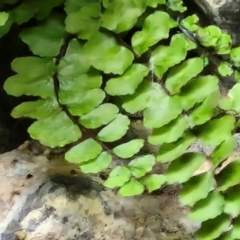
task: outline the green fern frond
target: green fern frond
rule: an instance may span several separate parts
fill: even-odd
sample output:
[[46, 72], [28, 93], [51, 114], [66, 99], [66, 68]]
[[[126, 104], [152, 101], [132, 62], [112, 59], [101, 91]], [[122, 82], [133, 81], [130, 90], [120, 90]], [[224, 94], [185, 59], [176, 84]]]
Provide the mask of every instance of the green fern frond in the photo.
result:
[[[181, 185], [180, 202], [193, 208], [188, 217], [203, 223], [195, 235], [200, 239], [235, 239], [239, 233], [239, 201], [238, 192], [240, 164], [238, 160], [228, 164], [223, 170], [217, 173], [218, 168], [234, 151], [237, 142], [233, 136], [239, 126], [240, 98], [239, 82], [234, 83], [225, 96], [221, 93], [222, 77], [234, 76], [239, 81], [240, 47], [232, 47], [232, 38], [215, 25], [201, 27], [195, 14], [182, 19], [182, 14], [186, 9], [181, 0], [128, 0], [98, 1], [53, 0], [55, 1], [32, 1], [36, 4], [31, 13], [32, 2], [27, 1], [8, 12], [0, 12], [0, 36], [7, 32], [12, 23], [22, 24], [33, 18], [38, 22], [37, 26], [24, 28], [20, 35], [21, 40], [28, 45], [34, 56], [16, 58], [12, 63], [12, 69], [16, 74], [8, 78], [4, 85], [5, 92], [16, 97], [26, 95], [38, 97], [38, 100], [23, 103], [13, 109], [12, 116], [16, 118], [29, 117], [37, 120], [27, 129], [31, 137], [50, 147], [63, 147], [69, 144], [74, 145], [65, 154], [66, 160], [79, 166], [84, 173], [99, 173], [109, 168], [116, 157], [123, 160], [123, 165], [113, 167], [104, 185], [110, 188], [118, 188], [119, 195], [130, 196], [142, 194], [146, 190], [150, 192], [159, 189], [164, 183]], [[146, 139], [142, 139], [137, 136], [112, 148], [110, 144], [120, 140], [131, 131], [132, 117], [138, 114], [142, 117], [142, 126], [152, 131]], [[195, 152], [188, 149], [197, 141], [212, 148], [211, 153]], [[165, 174], [153, 174], [153, 170], [157, 165], [168, 163], [168, 168]], [[142, 155], [142, 150], [146, 144], [157, 146], [159, 150]], [[211, 163], [207, 171], [196, 174], [197, 170], [207, 161]], [[58, 14], [55, 8], [64, 4], [65, 13]], [[228, 230], [233, 217], [235, 217], [233, 229]]]

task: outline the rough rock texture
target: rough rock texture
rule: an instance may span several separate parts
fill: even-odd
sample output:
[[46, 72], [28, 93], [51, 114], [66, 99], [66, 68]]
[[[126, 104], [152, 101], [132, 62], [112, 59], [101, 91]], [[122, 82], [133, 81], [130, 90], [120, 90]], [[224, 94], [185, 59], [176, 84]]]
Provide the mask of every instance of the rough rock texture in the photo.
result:
[[180, 205], [176, 197], [178, 189], [173, 187], [167, 187], [161, 190], [158, 195], [144, 195], [140, 197], [122, 198], [110, 190], [105, 190], [100, 186], [101, 179], [94, 175], [90, 179], [78, 173], [74, 170], [74, 166], [67, 165], [64, 161], [58, 159], [50, 160], [43, 154], [37, 155], [33, 149], [29, 148], [29, 144], [26, 143], [17, 149], [0, 155], [0, 240], [12, 240], [16, 239], [25, 240], [75, 240], [84, 240], [143, 239], [193, 239], [192, 233], [198, 226], [198, 224], [193, 223], [186, 218], [187, 210]]
[[[167, 186], [161, 189], [154, 195], [145, 194], [137, 197], [121, 198], [114, 191], [103, 189], [101, 177], [95, 176], [85, 177], [72, 165], [68, 164], [58, 156], [49, 160], [46, 156], [50, 152], [33, 148], [33, 144], [25, 143], [17, 149], [0, 155], [0, 240], [75, 240], [104, 240], [123, 239], [134, 240], [143, 239], [147, 240], [194, 239], [193, 233], [200, 225], [187, 219], [188, 209], [181, 206], [177, 198], [179, 187], [175, 186]], [[240, 154], [236, 151], [221, 168], [231, 161], [237, 159]], [[206, 162], [196, 174], [207, 171], [211, 166]], [[192, 152], [201, 150], [198, 143], [191, 147]], [[201, 149], [206, 152], [211, 152], [209, 148]]]

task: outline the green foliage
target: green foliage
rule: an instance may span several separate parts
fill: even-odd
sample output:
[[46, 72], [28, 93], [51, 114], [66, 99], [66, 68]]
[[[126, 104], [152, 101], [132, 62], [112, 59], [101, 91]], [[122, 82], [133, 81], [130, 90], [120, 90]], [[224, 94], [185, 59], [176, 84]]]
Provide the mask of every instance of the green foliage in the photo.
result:
[[[203, 27], [198, 23], [198, 17], [194, 15], [179, 19], [187, 9], [181, 0], [114, 0], [110, 1], [88, 0], [71, 0], [33, 1], [25, 0], [8, 11], [0, 11], [0, 36], [6, 34], [14, 23], [21, 26], [20, 38], [31, 50], [32, 56], [17, 57], [12, 63], [11, 67], [16, 74], [8, 78], [4, 85], [5, 92], [16, 97], [24, 95], [38, 97], [35, 101], [24, 102], [13, 109], [12, 116], [16, 118], [28, 117], [36, 120], [28, 129], [30, 136], [48, 147], [65, 147], [68, 143], [72, 146], [65, 154], [65, 160], [79, 166], [84, 173], [101, 173], [110, 167], [110, 173], [104, 185], [109, 188], [117, 188], [119, 195], [132, 196], [141, 194], [146, 190], [150, 193], [165, 184], [182, 183], [180, 202], [193, 208], [188, 217], [203, 224], [196, 234], [199, 239], [237, 239], [240, 230], [239, 185], [240, 160], [233, 161], [217, 174], [218, 167], [231, 155], [235, 148], [236, 141], [233, 135], [239, 128], [240, 96], [240, 47], [232, 47], [232, 38], [215, 25]], [[119, 141], [124, 137], [131, 134], [134, 120], [130, 117], [139, 113], [143, 116], [142, 124], [151, 130], [151, 134], [145, 140], [135, 136], [124, 142]], [[220, 91], [221, 77], [234, 76], [237, 82], [223, 97]], [[197, 141], [213, 149], [210, 154], [189, 151], [189, 147]], [[153, 174], [156, 164], [170, 163], [165, 174]], [[159, 147], [158, 151], [142, 155], [145, 146], [150, 144]], [[212, 166], [205, 172], [195, 173], [208, 160]], [[110, 166], [116, 157], [122, 161], [122, 165]], [[230, 220], [235, 217], [233, 229], [229, 230]], [[15, 4], [15, 0], [5, 0], [4, 3]], [[21, 24], [30, 22], [29, 27]], [[62, 7], [64, 11], [58, 10]]]
[[5, 12], [0, 12], [0, 26], [4, 26], [6, 23], [9, 17], [9, 14]]
[[[178, 117], [179, 115], [182, 111], [183, 110], [179, 96], [172, 96], [174, 97], [166, 96], [164, 97], [160, 95], [156, 96], [153, 96], [153, 97], [147, 107], [143, 112], [144, 116], [144, 125], [148, 128], [159, 128], [163, 126]], [[168, 110], [171, 109], [171, 111]]]
[[183, 5], [183, 1], [181, 0], [169, 0], [167, 3], [167, 4], [169, 8], [170, 9], [174, 11], [176, 11], [181, 12], [181, 13], [186, 11], [188, 9], [184, 6]]
[[233, 229], [231, 233], [231, 237], [235, 239], [238, 238], [240, 231], [240, 219], [238, 216], [235, 220], [234, 228]]
[[142, 157], [137, 157], [137, 158], [133, 160], [127, 165], [131, 173], [135, 178], [139, 178], [145, 176], [146, 173], [151, 171], [155, 163], [155, 159], [154, 156], [150, 155], [146, 155]]
[[[171, 19], [169, 15], [165, 12], [161, 11], [156, 11], [156, 12], [150, 15], [146, 18], [144, 22], [142, 31], [136, 32], [133, 36], [131, 41], [132, 43], [133, 50], [139, 55], [141, 55], [148, 50], [148, 48], [152, 46], [161, 40], [164, 39], [168, 38], [170, 29], [177, 26], [177, 23]], [[161, 23], [163, 27], [159, 28], [159, 27], [159, 23]]]
[[160, 152], [157, 155], [157, 161], [161, 162], [162, 163], [170, 162], [176, 159], [182, 155], [190, 146], [192, 144], [195, 142], [196, 138], [194, 135], [189, 132], [188, 132], [185, 134], [180, 138], [176, 141], [169, 143], [163, 143], [161, 146]]
[[[111, 1], [108, 1], [108, 3], [105, 2], [105, 7], [104, 5], [105, 10], [101, 18], [101, 25], [102, 27], [111, 31], [115, 33], [120, 33], [129, 30], [134, 26], [137, 21], [139, 16], [141, 16], [144, 12], [146, 8], [146, 5], [150, 5], [147, 2], [142, 0], [138, 1], [132, 0], [124, 0], [122, 1], [115, 0]], [[154, 0], [154, 3], [156, 3], [156, 0]], [[161, 3], [162, 0], [159, 2]], [[153, 1], [148, 1], [151, 2]]]
[[232, 137], [225, 139], [220, 145], [219, 145], [215, 148], [211, 155], [211, 160], [212, 164], [216, 166], [220, 163], [225, 159], [227, 159], [234, 150], [236, 147], [236, 142], [234, 138]]
[[[93, 129], [101, 127], [102, 125], [106, 125], [107, 124], [117, 117], [119, 110], [117, 106], [110, 103], [105, 103], [107, 104], [103, 104], [97, 107], [91, 111], [84, 115], [79, 119], [79, 123], [83, 126], [89, 129]], [[104, 113], [104, 117], [100, 117], [102, 113]]]
[[[63, 23], [64, 18], [60, 15], [51, 15], [51, 17], [47, 18], [43, 23], [36, 27], [28, 28], [23, 30], [20, 35], [22, 41], [28, 45], [33, 54], [37, 55], [41, 57], [52, 57], [57, 56], [64, 41], [63, 37], [65, 32], [64, 25], [64, 21]], [[48, 46], [47, 48], [45, 47]]]
[[229, 102], [230, 109], [237, 112], [240, 111], [239, 98], [239, 93], [238, 95], [240, 88], [240, 84], [238, 83], [236, 84], [229, 90], [228, 94], [229, 98], [228, 102]]
[[[52, 148], [57, 147], [61, 147], [65, 146], [65, 145], [76, 141], [81, 138], [82, 134], [81, 130], [71, 121], [65, 112], [61, 112], [56, 114], [51, 114], [49, 117], [41, 119], [35, 122], [30, 126], [28, 130], [31, 135], [32, 138], [35, 139], [39, 140], [42, 144], [48, 146]], [[71, 134], [68, 133], [70, 132]]]
[[163, 175], [153, 174], [145, 176], [141, 179], [141, 183], [146, 186], [149, 193], [150, 193], [155, 190], [159, 189], [166, 181], [165, 176]]
[[91, 138], [90, 138], [86, 140], [73, 147], [70, 151], [66, 152], [65, 157], [69, 162], [75, 163], [77, 164], [87, 162], [97, 157], [102, 151], [102, 146], [93, 139]]
[[179, 117], [173, 120], [169, 123], [159, 128], [155, 129], [154, 128], [152, 133], [148, 138], [148, 142], [153, 145], [161, 145], [161, 144], [174, 142], [179, 139], [188, 128], [188, 123], [187, 119], [183, 116], [179, 116]]
[[121, 166], [117, 166], [117, 167], [113, 169], [109, 175], [108, 179], [105, 182], [105, 186], [111, 188], [120, 187], [122, 186], [130, 180], [131, 174], [130, 170], [126, 167]]
[[183, 35], [185, 34], [174, 34], [176, 35], [172, 36], [171, 41], [169, 46], [160, 45], [160, 46], [155, 48], [152, 53], [150, 59], [150, 64], [152, 69], [157, 77], [160, 79], [164, 76], [163, 75], [169, 68], [174, 66], [178, 64], [186, 58], [187, 54], [188, 51], [195, 47], [195, 45], [189, 44], [189, 43], [188, 39]]
[[53, 75], [56, 69], [54, 64], [54, 60], [50, 58], [28, 57], [23, 57], [17, 58], [12, 62], [12, 68], [17, 74], [10, 77], [6, 82], [4, 86], [5, 90], [10, 94], [17, 97], [23, 95], [38, 96], [44, 99], [54, 97], [54, 88]]
[[230, 225], [230, 217], [226, 214], [222, 214], [213, 219], [208, 220], [202, 223], [202, 226], [200, 230], [198, 230], [196, 234], [197, 238], [204, 240], [206, 240], [215, 239], [221, 235], [221, 233], [227, 231]]
[[232, 69], [230, 64], [226, 62], [221, 62], [221, 64], [220, 64], [218, 69], [219, 73], [223, 76], [228, 76], [232, 75], [234, 71], [232, 70], [234, 69]]
[[218, 91], [219, 91], [218, 86], [218, 81], [217, 77], [210, 75], [206, 75], [208, 76], [200, 76], [193, 79], [189, 82], [189, 84], [184, 87], [179, 95], [181, 103], [182, 106], [184, 110], [188, 110], [194, 107], [195, 104], [203, 102], [209, 95], [214, 94]]
[[80, 38], [84, 39], [88, 39], [96, 32], [97, 32], [100, 26], [100, 15], [101, 11], [99, 3], [96, 1], [80, 8], [79, 10], [75, 12], [75, 11], [68, 14], [65, 20], [66, 28], [65, 26], [66, 31], [73, 34], [77, 34]]
[[126, 158], [130, 158], [137, 154], [144, 145], [144, 140], [142, 139], [135, 139], [120, 145], [114, 148], [113, 149], [113, 153], [119, 157], [124, 159]]
[[111, 122], [99, 132], [97, 136], [99, 140], [103, 141], [104, 142], [112, 142], [117, 140], [123, 137], [127, 132], [130, 122], [130, 121], [127, 116], [120, 114], [118, 114], [112, 122]]
[[239, 160], [232, 162], [229, 164], [218, 174], [216, 179], [218, 183], [218, 188], [219, 190], [224, 191], [228, 189], [233, 186], [237, 185], [239, 182], [239, 177], [240, 164]]
[[144, 191], [144, 185], [140, 183], [140, 182], [132, 178], [133, 179], [131, 179], [120, 188], [119, 193], [119, 194], [127, 197], [128, 196], [139, 195], [143, 193]]
[[101, 152], [96, 158], [85, 163], [81, 165], [81, 168], [82, 172], [87, 173], [98, 173], [106, 169], [111, 164], [112, 160], [112, 156], [107, 152]]
[[[217, 119], [213, 119], [209, 121], [203, 125], [199, 127], [199, 139], [206, 145], [214, 145], [216, 146], [220, 144], [226, 139], [228, 139], [231, 135], [231, 133], [234, 128], [235, 118], [230, 115], [226, 115], [222, 117]], [[221, 129], [221, 132], [219, 132], [219, 129]]]
[[166, 96], [166, 95], [162, 89], [158, 84], [152, 83], [148, 81], [145, 81], [140, 84], [137, 90], [134, 94], [125, 96], [122, 99], [123, 102], [122, 107], [125, 111], [129, 113], [134, 114], [140, 111], [142, 111], [147, 107], [152, 95], [162, 95]]
[[200, 200], [205, 199], [210, 191], [214, 186], [214, 180], [212, 175], [210, 171], [206, 173], [201, 174], [191, 177], [190, 180], [184, 183], [182, 189], [180, 193], [180, 201], [185, 205], [193, 206], [196, 203]]
[[218, 192], [217, 191], [213, 191], [209, 193], [208, 197], [203, 199], [199, 201], [194, 205], [190, 214], [189, 215], [189, 216], [191, 219], [203, 222], [209, 220], [207, 219], [212, 219], [216, 217], [222, 213], [222, 208], [224, 204], [224, 199], [222, 195]]
[[189, 120], [193, 126], [201, 125], [205, 123], [211, 119], [217, 112], [217, 108], [216, 110], [218, 103], [220, 93], [217, 91], [205, 98], [205, 99], [200, 105], [195, 107], [189, 115]]
[[90, 61], [93, 67], [104, 72], [104, 73], [123, 74], [127, 68], [131, 65], [134, 58], [133, 53], [125, 47], [119, 45], [114, 38], [114, 37], [104, 33], [98, 32], [94, 34], [84, 46], [84, 54], [88, 56], [88, 61]]
[[232, 216], [236, 217], [237, 216], [240, 214], [240, 206], [239, 189], [239, 185], [237, 185], [227, 190], [224, 195], [225, 204], [224, 207], [224, 212], [231, 215]]
[[201, 44], [206, 47], [212, 47], [216, 46], [217, 42], [221, 35], [222, 34], [221, 29], [216, 26], [212, 25], [213, 26], [208, 26], [205, 28], [199, 28], [197, 32], [198, 39], [200, 39]]
[[183, 183], [190, 179], [190, 178], [199, 167], [203, 164], [205, 160], [205, 156], [203, 154], [199, 153], [195, 153], [189, 152], [191, 153], [186, 153], [184, 154], [180, 157], [176, 159], [172, 162], [171, 163], [166, 174], [167, 182], [171, 184], [174, 183]]
[[234, 47], [236, 48], [232, 48], [230, 54], [230, 59], [233, 63], [235, 66], [239, 67], [240, 65], [240, 60], [239, 55], [240, 57], [239, 53], [240, 55], [240, 47]]
[[114, 96], [119, 96], [124, 95], [133, 94], [139, 85], [148, 74], [149, 73], [149, 69], [145, 66], [141, 64], [132, 64], [125, 72], [122, 76], [115, 78], [110, 78], [106, 84], [105, 90], [109, 95]]
[[182, 18], [181, 25], [182, 26], [186, 29], [187, 29], [192, 32], [194, 32], [198, 30], [199, 28], [198, 23], [199, 19], [197, 15], [192, 15], [187, 17], [183, 19]]
[[189, 59], [178, 65], [170, 69], [165, 84], [166, 88], [170, 91], [171, 94], [176, 94], [180, 92], [182, 87], [188, 83], [192, 78], [197, 76], [200, 72], [201, 73], [204, 68], [204, 63], [202, 58], [196, 57], [198, 58], [193, 58]]

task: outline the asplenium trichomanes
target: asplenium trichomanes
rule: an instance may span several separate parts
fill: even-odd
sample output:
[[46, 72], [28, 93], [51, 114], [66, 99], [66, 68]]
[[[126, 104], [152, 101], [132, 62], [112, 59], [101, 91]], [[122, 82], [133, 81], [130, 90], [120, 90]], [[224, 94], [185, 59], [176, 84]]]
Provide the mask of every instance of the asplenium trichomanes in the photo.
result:
[[[236, 83], [225, 98], [220, 94], [219, 83], [219, 76], [233, 75], [239, 80], [239, 48], [231, 48], [231, 37], [216, 26], [199, 27], [197, 15], [182, 18], [186, 9], [181, 1], [167, 0], [105, 0], [79, 1], [75, 0], [35, 1], [13, 1], [5, 0], [1, 5], [8, 4], [13, 6], [9, 11], [0, 13], [0, 34], [4, 35], [10, 29], [12, 24], [22, 24], [35, 18], [36, 26], [24, 28], [20, 34], [21, 40], [29, 46], [33, 56], [16, 58], [12, 63], [12, 68], [16, 75], [9, 77], [5, 83], [4, 87], [8, 94], [16, 96], [26, 95], [39, 97], [37, 101], [24, 102], [12, 110], [12, 116], [16, 118], [29, 117], [36, 120], [28, 129], [31, 137], [50, 147], [63, 147], [72, 142], [74, 146], [64, 155], [67, 161], [79, 165], [84, 173], [98, 173], [108, 168], [114, 155], [123, 159], [134, 159], [126, 162], [125, 166], [118, 166], [112, 170], [104, 185], [110, 188], [118, 187], [121, 195], [128, 196], [142, 194], [146, 188], [149, 192], [160, 188], [163, 183], [179, 183], [183, 185], [180, 197], [181, 202], [192, 207], [190, 218], [204, 223], [197, 233], [200, 239], [215, 239], [229, 227], [233, 214], [238, 215], [240, 211], [238, 204], [240, 200], [234, 189], [238, 187], [238, 170], [240, 166], [238, 162], [232, 163], [218, 175], [214, 175], [215, 168], [233, 152], [235, 141], [232, 135], [238, 126], [237, 115], [239, 108], [239, 91], [240, 83]], [[144, 156], [136, 156], [144, 145], [144, 140], [135, 138], [112, 149], [106, 147], [107, 143], [121, 139], [127, 132], [131, 124], [129, 116], [139, 112], [143, 112], [143, 123], [146, 128], [152, 129], [152, 133], [148, 138], [148, 143], [161, 147], [156, 154], [150, 153]], [[214, 149], [210, 156], [186, 151], [198, 139], [205, 145], [212, 145]], [[166, 174], [150, 174], [156, 163], [170, 163]], [[208, 172], [193, 176], [194, 172], [205, 162], [207, 156], [212, 165]], [[234, 237], [238, 232], [238, 219], [233, 229], [225, 235]], [[219, 67], [212, 59], [221, 59]], [[223, 55], [229, 55], [222, 60]], [[233, 173], [229, 179], [229, 172]]]

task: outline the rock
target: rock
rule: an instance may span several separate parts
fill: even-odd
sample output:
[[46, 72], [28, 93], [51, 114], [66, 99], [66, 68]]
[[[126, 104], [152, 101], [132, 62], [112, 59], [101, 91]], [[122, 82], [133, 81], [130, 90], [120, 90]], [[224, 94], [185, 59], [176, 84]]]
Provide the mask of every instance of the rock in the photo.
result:
[[164, 189], [156, 195], [145, 194], [141, 196], [124, 198], [117, 195], [114, 190], [108, 190], [102, 187], [102, 181], [97, 175], [93, 176], [84, 176], [71, 165], [62, 159], [49, 160], [44, 153], [40, 153], [29, 147], [29, 143], [25, 143], [17, 149], [0, 155], [0, 239], [5, 240], [12, 240], [16, 239], [23, 240], [81, 240], [97, 240], [130, 239], [134, 240], [141, 239], [150, 239], [154, 240], [167, 239], [193, 239], [192, 233], [199, 227], [199, 224], [191, 222], [187, 218], [188, 209], [181, 206], [177, 199], [178, 189], [173, 187], [168, 187]]

